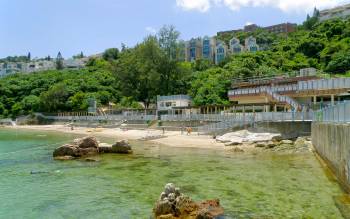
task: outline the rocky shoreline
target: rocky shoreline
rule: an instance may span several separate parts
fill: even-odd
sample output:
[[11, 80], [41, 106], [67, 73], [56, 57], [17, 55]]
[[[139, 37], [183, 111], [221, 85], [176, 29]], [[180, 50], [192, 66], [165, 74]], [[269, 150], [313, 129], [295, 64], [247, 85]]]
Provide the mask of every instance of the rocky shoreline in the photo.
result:
[[227, 150], [237, 153], [250, 152], [279, 152], [298, 153], [302, 153], [309, 152], [313, 151], [313, 147], [312, 142], [310, 137], [300, 137], [296, 139], [282, 139], [281, 134], [263, 133], [253, 133], [246, 130], [242, 130], [236, 132], [228, 133], [222, 136], [216, 138], [216, 142], [224, 143]]
[[[126, 140], [117, 141], [114, 145], [103, 144], [105, 143], [100, 144], [96, 138], [90, 136], [87, 137], [75, 139], [72, 143], [63, 145], [59, 147], [54, 150], [53, 155], [54, 159], [59, 160], [70, 160], [93, 156], [100, 154], [106, 153], [125, 154], [129, 154], [133, 153], [132, 149], [128, 141]], [[86, 161], [95, 161], [92, 159], [86, 158]]]

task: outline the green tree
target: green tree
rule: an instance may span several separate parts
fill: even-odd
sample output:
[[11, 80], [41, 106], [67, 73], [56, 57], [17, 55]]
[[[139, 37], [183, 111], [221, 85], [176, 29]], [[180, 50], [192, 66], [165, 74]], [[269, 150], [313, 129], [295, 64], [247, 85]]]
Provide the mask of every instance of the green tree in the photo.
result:
[[350, 70], [350, 51], [344, 52], [343, 51], [335, 54], [334, 55], [329, 63], [326, 68], [326, 71], [332, 73], [340, 73], [344, 74], [348, 71]]
[[67, 109], [66, 102], [68, 100], [69, 94], [67, 87], [64, 83], [58, 83], [45, 92], [40, 96], [41, 108], [48, 112], [55, 112], [64, 111]]
[[64, 67], [63, 60], [63, 56], [62, 58], [61, 52], [59, 52], [56, 59], [56, 69], [58, 70], [62, 70]]
[[111, 61], [116, 60], [119, 58], [119, 53], [120, 53], [118, 48], [110, 48], [106, 50], [105, 50], [103, 54], [103, 59], [107, 61]]
[[231, 78], [228, 72], [221, 68], [213, 68], [205, 71], [195, 73], [194, 78], [192, 81], [190, 90], [189, 92], [193, 99], [195, 105], [200, 105], [221, 104], [228, 104], [229, 102], [227, 96], [227, 92], [230, 86], [231, 82]]
[[174, 26], [170, 25], [169, 26], [165, 25], [159, 30], [158, 34], [157, 34], [160, 47], [164, 50], [169, 59], [176, 59], [177, 55], [177, 50], [178, 42], [180, 34], [176, 29]]
[[33, 95], [29, 95], [29, 96], [24, 97], [21, 102], [21, 104], [23, 108], [24, 111], [29, 112], [34, 112], [38, 110], [40, 105], [40, 98], [37, 96]]

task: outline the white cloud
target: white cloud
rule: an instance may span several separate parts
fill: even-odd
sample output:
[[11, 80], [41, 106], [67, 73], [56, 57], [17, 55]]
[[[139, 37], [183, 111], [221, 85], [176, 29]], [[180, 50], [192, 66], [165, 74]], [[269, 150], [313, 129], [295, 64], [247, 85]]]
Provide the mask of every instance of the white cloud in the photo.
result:
[[154, 28], [149, 26], [144, 29], [149, 33], [153, 35], [157, 33], [157, 30]]
[[243, 7], [270, 7], [277, 8], [285, 12], [303, 12], [312, 10], [315, 7], [322, 9], [322, 8], [335, 6], [339, 4], [344, 2], [344, 0], [176, 0], [176, 4], [180, 7], [185, 10], [196, 10], [202, 12], [208, 11], [211, 7], [216, 6], [222, 6], [230, 8], [232, 10], [238, 10]]
[[201, 12], [205, 12], [210, 9], [212, 2], [213, 4], [213, 0], [176, 0], [176, 5], [184, 9], [185, 10], [197, 10]]

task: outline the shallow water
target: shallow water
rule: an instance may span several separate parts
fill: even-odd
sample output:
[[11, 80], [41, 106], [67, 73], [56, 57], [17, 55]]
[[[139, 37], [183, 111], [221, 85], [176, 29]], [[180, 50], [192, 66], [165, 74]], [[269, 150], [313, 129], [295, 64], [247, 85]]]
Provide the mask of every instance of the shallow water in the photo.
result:
[[[154, 145], [144, 145], [140, 143], [134, 143], [135, 155], [104, 155], [100, 157], [101, 162], [93, 163], [78, 161], [61, 162], [52, 160], [51, 155], [54, 148], [73, 139], [72, 135], [32, 131], [12, 131], [0, 129], [0, 218], [149, 218], [154, 203], [166, 183], [173, 182], [185, 192], [196, 200], [219, 198], [229, 218], [343, 218], [334, 203], [334, 198], [344, 194], [337, 183], [328, 179], [319, 163], [312, 154], [292, 155], [263, 154], [259, 155], [236, 155], [220, 151], [161, 147]], [[40, 174], [30, 174], [31, 170], [45, 172]], [[111, 139], [102, 139], [107, 142]]]

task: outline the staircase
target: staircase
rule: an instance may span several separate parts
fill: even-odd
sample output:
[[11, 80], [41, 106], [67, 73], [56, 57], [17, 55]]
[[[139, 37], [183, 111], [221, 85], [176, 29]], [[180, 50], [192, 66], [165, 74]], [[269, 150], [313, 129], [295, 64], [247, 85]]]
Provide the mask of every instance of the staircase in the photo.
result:
[[302, 106], [296, 101], [290, 97], [286, 96], [283, 96], [275, 92], [270, 88], [266, 88], [266, 91], [267, 95], [276, 100], [279, 102], [287, 103], [289, 105], [293, 108], [295, 109], [295, 111], [301, 110]]

